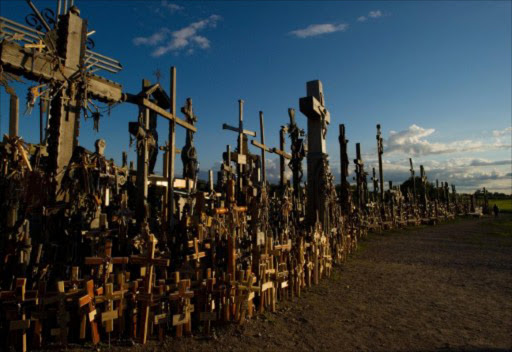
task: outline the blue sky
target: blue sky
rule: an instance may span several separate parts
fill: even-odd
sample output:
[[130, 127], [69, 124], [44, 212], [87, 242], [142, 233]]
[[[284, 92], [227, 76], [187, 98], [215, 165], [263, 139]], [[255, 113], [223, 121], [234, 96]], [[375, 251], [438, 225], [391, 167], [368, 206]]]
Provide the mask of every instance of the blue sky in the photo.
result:
[[[138, 93], [142, 78], [156, 80], [154, 73], [157, 68], [162, 72], [161, 84], [168, 87], [170, 65], [176, 66], [178, 73], [178, 108], [191, 96], [199, 119], [196, 140], [201, 170], [216, 169], [227, 144], [236, 145], [236, 134], [221, 129], [222, 123], [237, 124], [238, 99], [244, 99], [246, 127], [259, 132], [258, 110], [265, 114], [267, 144], [277, 147], [279, 126], [288, 122], [287, 108], [298, 108], [298, 99], [305, 95], [305, 82], [315, 79], [322, 79], [327, 107], [331, 113], [331, 123], [327, 137], [333, 172], [339, 175], [338, 123], [345, 123], [352, 160], [356, 142], [361, 142], [368, 167], [375, 165], [375, 124], [381, 122], [385, 141], [385, 178], [399, 183], [407, 177], [408, 157], [413, 155], [416, 165], [424, 164], [430, 178], [457, 184], [461, 190], [468, 191], [487, 185], [489, 189], [511, 193], [511, 54], [512, 50], [511, 1], [421, 1], [415, 2], [395, 1], [346, 1], [216, 2], [124, 1], [76, 0], [83, 16], [94, 31], [95, 51], [120, 60], [124, 67], [122, 72], [107, 77], [121, 83], [127, 92]], [[80, 143], [91, 150], [97, 137], [107, 139], [107, 156], [120, 160], [121, 152], [129, 149], [128, 122], [136, 119], [137, 108], [125, 103], [117, 107], [100, 122], [100, 133], [93, 132], [91, 120], [82, 124]], [[22, 23], [29, 9], [23, 0], [7, 0], [0, 3], [1, 15]], [[38, 139], [37, 114], [22, 117], [21, 133], [28, 142]], [[2, 134], [7, 130], [8, 111], [7, 94], [2, 91], [0, 113]], [[158, 123], [161, 144], [167, 133], [167, 122], [162, 119]], [[275, 180], [278, 164], [270, 156], [268, 174]], [[55, 7], [55, 1], [33, 0], [39, 8]], [[16, 85], [18, 95], [24, 99], [28, 85]], [[306, 118], [298, 112], [296, 121], [306, 128]], [[184, 130], [179, 130], [178, 147], [184, 143]], [[135, 157], [132, 146], [130, 160]]]

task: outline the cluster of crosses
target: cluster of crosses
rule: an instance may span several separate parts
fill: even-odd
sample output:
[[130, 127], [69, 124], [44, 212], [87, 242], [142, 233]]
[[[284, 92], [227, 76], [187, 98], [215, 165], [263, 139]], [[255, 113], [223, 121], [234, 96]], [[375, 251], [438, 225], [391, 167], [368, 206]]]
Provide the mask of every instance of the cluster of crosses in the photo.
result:
[[[221, 129], [236, 133], [236, 148], [226, 147], [216, 183], [211, 169], [207, 183], [198, 179], [198, 162], [194, 139], [197, 120], [190, 97], [178, 113], [176, 98], [176, 68], [171, 67], [169, 92], [159, 83], [143, 80], [139, 94], [126, 93], [121, 85], [96, 74], [99, 70], [115, 73], [123, 68], [118, 61], [92, 51], [88, 24], [72, 1], [58, 0], [58, 11], [40, 10], [28, 0], [32, 13], [27, 18], [28, 27], [0, 16], [0, 82], [10, 96], [9, 132], [0, 144], [0, 189], [5, 196], [0, 202], [0, 256], [4, 264], [0, 281], [0, 332], [2, 349], [10, 346], [23, 351], [52, 345], [65, 346], [71, 342], [89, 343], [138, 341], [143, 344], [149, 339], [162, 339], [167, 335], [212, 334], [215, 327], [226, 322], [244, 323], [256, 314], [275, 310], [278, 301], [301, 295], [301, 291], [331, 274], [333, 266], [344, 261], [367, 232], [440, 221], [460, 214], [476, 212], [474, 201], [465, 201], [446, 183], [429, 184], [423, 165], [417, 178], [410, 158], [411, 183], [384, 188], [383, 154], [384, 150], [381, 127], [377, 125], [378, 176], [373, 167], [373, 192], [369, 191], [360, 143], [356, 144], [354, 188], [349, 181], [348, 141], [343, 123], [339, 127], [341, 182], [337, 189], [330, 169], [326, 143], [327, 130], [331, 120], [320, 80], [306, 82], [306, 96], [299, 99], [299, 110], [307, 119], [307, 130], [299, 128], [294, 109], [288, 109], [289, 122], [280, 127], [278, 148], [265, 140], [263, 111], [259, 113], [260, 133], [244, 129], [243, 100], [239, 100], [238, 125], [223, 124]], [[136, 144], [136, 163], [129, 164], [125, 153], [121, 166], [105, 157], [106, 140], [97, 140], [94, 153], [78, 144], [81, 115], [92, 116], [98, 128], [102, 110], [98, 104], [107, 104], [107, 108], [120, 103], [134, 104], [138, 110], [136, 121], [129, 122], [128, 131]], [[27, 108], [32, 108], [40, 100], [40, 143], [26, 143], [19, 135], [19, 100], [10, 83], [25, 79], [36, 83], [28, 89]], [[279, 155], [280, 177], [278, 186], [270, 185], [266, 173], [266, 153]], [[168, 136], [164, 145], [158, 145], [157, 123], [162, 117], [168, 121]], [[182, 150], [176, 148], [177, 125], [185, 130], [186, 140]], [[153, 173], [159, 151], [163, 151], [163, 176]], [[182, 178], [175, 175], [176, 154], [180, 154], [183, 165]], [[252, 154], [248, 146], [257, 147], [258, 153]], [[292, 172], [291, 181], [286, 177], [288, 166]], [[306, 157], [306, 179], [302, 163]], [[289, 152], [286, 147], [287, 136], [290, 140]]]

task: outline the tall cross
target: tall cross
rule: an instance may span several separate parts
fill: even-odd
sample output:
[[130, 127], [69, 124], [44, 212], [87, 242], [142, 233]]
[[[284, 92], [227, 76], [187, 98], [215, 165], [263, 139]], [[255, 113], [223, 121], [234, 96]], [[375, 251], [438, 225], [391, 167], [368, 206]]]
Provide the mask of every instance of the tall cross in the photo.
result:
[[266, 186], [266, 170], [265, 153], [268, 152], [272, 152], [270, 148], [265, 145], [264, 126], [264, 119], [263, 112], [261, 111], [259, 112], [260, 124], [260, 141], [262, 142], [258, 142], [255, 140], [251, 140], [251, 144], [256, 147], [261, 149], [261, 153], [262, 179], [262, 184]]
[[280, 156], [280, 186], [283, 190], [286, 183], [286, 181], [285, 171], [286, 165], [285, 160], [291, 160], [292, 156], [285, 151], [285, 135], [287, 131], [287, 127], [285, 126], [281, 126], [279, 135], [280, 147], [279, 149], [275, 148], [272, 148], [272, 152]]
[[424, 207], [424, 212], [428, 211], [427, 210], [427, 177], [425, 173], [423, 165], [420, 165], [420, 174], [422, 186], [422, 203]]
[[307, 168], [307, 198], [306, 211], [308, 223], [314, 224], [317, 218], [317, 213], [319, 219], [324, 219], [327, 212], [326, 198], [321, 193], [323, 175], [329, 170], [323, 170], [326, 159], [327, 161], [326, 146], [326, 138], [327, 126], [330, 122], [330, 114], [325, 106], [322, 83], [318, 80], [307, 82], [306, 86], [307, 90], [307, 96], [299, 99], [300, 111], [307, 117], [308, 123], [307, 131], [308, 137]]
[[295, 198], [299, 202], [301, 202], [300, 194], [300, 186], [301, 180], [303, 176], [302, 161], [306, 154], [307, 148], [302, 137], [304, 136], [304, 130], [299, 128], [295, 120], [295, 109], [289, 107], [288, 112], [290, 122], [288, 125], [288, 133], [291, 140], [291, 152], [292, 158], [289, 164], [292, 170], [293, 180], [293, 186]]
[[144, 285], [140, 293], [137, 297], [138, 300], [142, 302], [141, 318], [139, 327], [140, 329], [139, 337], [142, 344], [146, 343], [148, 335], [148, 328], [152, 297], [152, 290], [154, 279], [154, 272], [155, 266], [167, 267], [170, 263], [170, 259], [160, 258], [155, 258], [157, 240], [153, 234], [150, 234], [147, 239], [145, 255], [132, 255], [130, 258], [130, 262], [134, 264], [139, 265], [145, 268]]
[[[87, 33], [87, 21], [81, 18], [79, 10], [74, 6], [66, 13], [58, 17], [58, 22], [52, 30], [44, 20], [41, 21], [48, 33], [38, 32], [2, 17], [2, 21], [10, 24], [10, 26], [1, 26], [0, 35], [16, 38], [12, 41], [4, 40], [0, 43], [0, 64], [4, 72], [22, 76], [27, 79], [48, 84], [52, 94], [50, 113], [48, 145], [49, 160], [48, 171], [56, 182], [53, 194], [56, 200], [64, 200], [65, 194], [57, 194], [61, 181], [74, 149], [78, 144], [78, 133], [81, 108], [87, 108], [89, 100], [93, 99], [110, 104], [122, 101], [122, 88], [119, 84], [91, 73], [100, 69], [115, 73], [122, 68], [118, 62], [109, 58], [86, 49]], [[28, 2], [37, 17], [43, 18], [33, 4]], [[41, 40], [45, 43], [36, 49], [30, 47]], [[28, 47], [22, 46], [21, 42], [28, 43]], [[23, 31], [11, 28], [24, 28]]]
[[354, 161], [356, 168], [356, 191], [358, 198], [359, 207], [361, 210], [365, 208], [366, 203], [365, 196], [366, 188], [365, 190], [366, 178], [367, 174], [364, 170], [364, 163], [361, 157], [360, 143], [356, 143], [356, 158]]
[[383, 140], [381, 134], [381, 125], [377, 123], [376, 129], [377, 127], [377, 132], [376, 136], [377, 142], [378, 160], [379, 166], [379, 171], [380, 193], [380, 199], [381, 207], [383, 206], [384, 198], [384, 189], [383, 168], [382, 160], [383, 150]]
[[339, 133], [340, 155], [340, 163], [341, 185], [341, 191], [340, 202], [345, 213], [348, 214], [350, 207], [350, 186], [347, 180], [348, 174], [348, 168], [349, 162], [347, 146], [349, 140], [346, 139], [345, 126], [344, 124], [339, 124]]
[[244, 166], [247, 162], [246, 152], [244, 144], [244, 136], [249, 136], [256, 137], [256, 132], [244, 129], [243, 122], [243, 105], [244, 101], [240, 99], [239, 101], [239, 121], [238, 128], [229, 125], [224, 123], [222, 127], [225, 130], [230, 130], [238, 133], [237, 146], [237, 194], [240, 195], [243, 188], [243, 176]]
[[412, 158], [409, 158], [410, 167], [410, 171], [412, 180], [413, 194], [413, 204], [417, 203], [416, 202], [416, 187], [415, 172], [414, 170]]
[[[197, 153], [194, 144], [194, 132], [190, 130], [187, 130], [186, 135], [186, 143], [182, 150], [181, 156], [183, 163], [183, 177], [188, 180], [196, 181], [197, 171]], [[185, 106], [181, 108], [181, 112], [186, 116], [186, 120], [192, 125], [196, 123], [198, 119], [193, 111], [192, 98], [187, 98]]]

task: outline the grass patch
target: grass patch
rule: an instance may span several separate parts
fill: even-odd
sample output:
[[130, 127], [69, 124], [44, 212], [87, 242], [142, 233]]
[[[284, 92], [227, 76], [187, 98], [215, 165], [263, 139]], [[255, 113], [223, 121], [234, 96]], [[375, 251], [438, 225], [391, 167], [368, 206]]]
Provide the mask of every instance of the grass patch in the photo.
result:
[[494, 205], [495, 204], [497, 205], [500, 211], [500, 212], [511, 213], [512, 213], [512, 199], [500, 199], [492, 200], [493, 199], [489, 200], [489, 205], [491, 208], [491, 212]]

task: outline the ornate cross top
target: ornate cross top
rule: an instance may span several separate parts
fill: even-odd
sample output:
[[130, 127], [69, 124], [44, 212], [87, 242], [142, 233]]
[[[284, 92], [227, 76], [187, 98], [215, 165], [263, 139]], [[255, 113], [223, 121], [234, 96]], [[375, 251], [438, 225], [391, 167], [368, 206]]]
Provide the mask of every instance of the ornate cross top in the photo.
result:
[[307, 82], [307, 96], [299, 99], [300, 110], [308, 119], [308, 147], [311, 152], [319, 152], [326, 153], [325, 138], [326, 136], [327, 126], [330, 122], [330, 113], [325, 107], [325, 102], [323, 92], [323, 87], [321, 81], [317, 80]]

